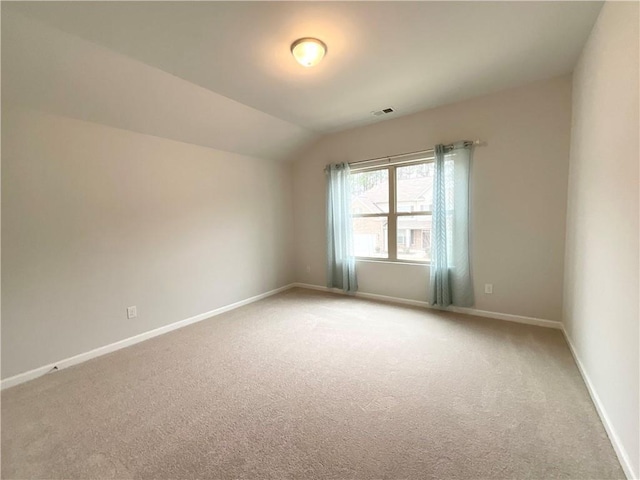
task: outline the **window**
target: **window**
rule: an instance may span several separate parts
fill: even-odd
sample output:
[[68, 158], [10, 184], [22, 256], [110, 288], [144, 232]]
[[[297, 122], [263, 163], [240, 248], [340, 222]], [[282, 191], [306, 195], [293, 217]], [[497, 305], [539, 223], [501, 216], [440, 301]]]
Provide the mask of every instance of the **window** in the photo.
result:
[[359, 257], [378, 258], [388, 258], [388, 240], [389, 186], [389, 169], [381, 169], [354, 173], [350, 174], [351, 192], [351, 204], [355, 250], [355, 255]]
[[356, 257], [411, 262], [425, 262], [430, 260], [431, 204], [433, 181], [433, 162], [423, 160], [409, 164], [395, 165], [352, 171], [350, 178], [351, 188], [351, 207]]

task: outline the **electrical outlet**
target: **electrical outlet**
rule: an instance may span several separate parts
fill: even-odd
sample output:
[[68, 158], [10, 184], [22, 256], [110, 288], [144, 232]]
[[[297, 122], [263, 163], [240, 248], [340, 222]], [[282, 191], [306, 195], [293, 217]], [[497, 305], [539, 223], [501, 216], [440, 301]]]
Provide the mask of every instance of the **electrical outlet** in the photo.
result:
[[306, 267], [306, 272], [309, 273], [311, 272], [311, 268], [308, 264]]
[[129, 306], [131, 307], [127, 307], [127, 318], [129, 319], [136, 318], [137, 316], [137, 307], [135, 306]]
[[485, 292], [485, 294], [492, 294], [493, 292], [493, 284], [485, 284], [484, 290]]

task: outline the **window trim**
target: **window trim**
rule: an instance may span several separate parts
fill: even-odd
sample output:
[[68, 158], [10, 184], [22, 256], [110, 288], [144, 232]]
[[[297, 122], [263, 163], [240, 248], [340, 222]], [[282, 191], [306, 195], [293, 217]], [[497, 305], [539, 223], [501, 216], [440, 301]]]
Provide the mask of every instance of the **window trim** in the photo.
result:
[[429, 157], [421, 159], [413, 160], [406, 162], [399, 162], [390, 164], [370, 166], [352, 169], [350, 173], [364, 173], [369, 171], [388, 170], [389, 194], [389, 207], [388, 212], [361, 214], [350, 213], [351, 218], [368, 218], [387, 217], [387, 242], [388, 257], [373, 257], [355, 256], [356, 261], [357, 260], [426, 265], [430, 265], [431, 260], [410, 260], [398, 258], [397, 243], [397, 233], [398, 217], [409, 216], [432, 215], [432, 211], [397, 212], [397, 198], [396, 189], [397, 185], [396, 168], [401, 167], [433, 163], [435, 161], [433, 157]]

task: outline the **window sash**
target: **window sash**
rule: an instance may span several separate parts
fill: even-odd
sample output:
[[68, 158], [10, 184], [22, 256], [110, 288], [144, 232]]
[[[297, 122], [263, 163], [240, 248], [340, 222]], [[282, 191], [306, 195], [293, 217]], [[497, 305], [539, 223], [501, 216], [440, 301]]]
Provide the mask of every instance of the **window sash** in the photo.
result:
[[[394, 215], [401, 216], [415, 216], [428, 215], [432, 215], [432, 211], [428, 210], [419, 210], [411, 212], [399, 212]], [[358, 213], [354, 213], [350, 215], [353, 218], [366, 218], [385, 217], [389, 216], [389, 213], [376, 213], [366, 214]]]
[[388, 170], [389, 194], [389, 211], [380, 213], [362, 214], [351, 213], [351, 218], [371, 218], [384, 217], [388, 218], [387, 229], [387, 257], [374, 257], [356, 256], [356, 260], [363, 260], [383, 262], [410, 263], [429, 264], [431, 260], [407, 260], [398, 258], [397, 235], [398, 217], [409, 216], [432, 215], [432, 210], [424, 210], [409, 212], [397, 212], [397, 181], [396, 170], [398, 167], [434, 163], [434, 158], [425, 158], [406, 162], [400, 162], [395, 164], [382, 166], [369, 166], [351, 170], [352, 173], [361, 173], [369, 171]]

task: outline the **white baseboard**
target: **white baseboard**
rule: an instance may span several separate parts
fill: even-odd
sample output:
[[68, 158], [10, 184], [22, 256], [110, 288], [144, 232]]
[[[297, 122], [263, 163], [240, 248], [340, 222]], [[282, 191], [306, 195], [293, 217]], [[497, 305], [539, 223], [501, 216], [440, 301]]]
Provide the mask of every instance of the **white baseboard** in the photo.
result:
[[289, 284], [284, 286], [216, 309], [145, 332], [68, 358], [1, 380], [0, 385], [1, 390], [20, 384], [46, 374], [54, 369], [60, 370], [115, 351], [192, 324], [257, 301], [289, 289], [293, 288], [294, 284]]
[[[77, 355], [18, 374], [0, 381], [0, 389], [5, 389], [39, 377], [55, 369], [60, 370], [83, 362], [88, 360], [135, 344], [223, 313], [257, 301], [292, 288], [297, 287], [335, 293], [344, 294], [341, 289], [330, 289], [323, 286], [301, 283], [292, 283], [259, 295], [231, 304], [146, 332]], [[562, 329], [562, 324], [558, 322], [516, 315], [485, 311], [467, 308], [451, 307], [442, 310], [521, 323], [529, 324], [553, 328]], [[426, 308], [434, 308], [427, 302], [361, 292], [357, 292], [354, 296], [370, 299]]]
[[638, 472], [634, 472], [633, 468], [627, 453], [618, 436], [611, 422], [590, 378], [585, 369], [569, 336], [564, 328], [561, 328], [575, 362], [582, 377], [600, 418], [602, 422], [626, 477], [630, 480], [639, 478]]
[[[360, 292], [356, 292], [353, 296], [388, 302], [402, 304], [458, 313], [502, 320], [513, 322], [533, 325], [562, 330], [562, 322], [518, 315], [487, 311], [470, 308], [456, 307], [439, 308], [431, 306], [428, 302], [375, 294]], [[302, 283], [294, 283], [293, 286], [297, 287], [340, 294], [345, 294], [345, 292], [339, 289], [332, 289], [317, 285]]]
[[[98, 348], [4, 379], [0, 383], [1, 390], [32, 380], [49, 372], [55, 368], [60, 370], [141, 342], [146, 340], [212, 317], [268, 297], [295, 287], [341, 294], [345, 294], [341, 289], [331, 289], [322, 286], [296, 282], [192, 317]], [[620, 462], [626, 476], [630, 480], [640, 478], [633, 470], [629, 458], [614, 429], [595, 389], [562, 323], [560, 322], [524, 316], [457, 307], [450, 307], [441, 310], [551, 328], [560, 329], [563, 333], [573, 357]], [[354, 296], [364, 298], [427, 308], [434, 308], [427, 302], [361, 292], [357, 292]]]
[[460, 307], [452, 307], [454, 306], [443, 309], [446, 310], [471, 315], [508, 321], [517, 323], [526, 324], [562, 330], [562, 322], [550, 320], [518, 315], [487, 311], [470, 308]]
[[[450, 307], [441, 310], [497, 319], [557, 329], [562, 331], [576, 364], [607, 433], [623, 470], [628, 480], [640, 479], [639, 475], [634, 471], [625, 449], [620, 441], [599, 397], [562, 323], [555, 321], [517, 315], [485, 311], [470, 308]], [[428, 308], [434, 308], [428, 302], [412, 300], [374, 294], [357, 292], [353, 296]], [[342, 290], [329, 288], [312, 284], [294, 283], [293, 286], [303, 288], [341, 294], [346, 294]]]

